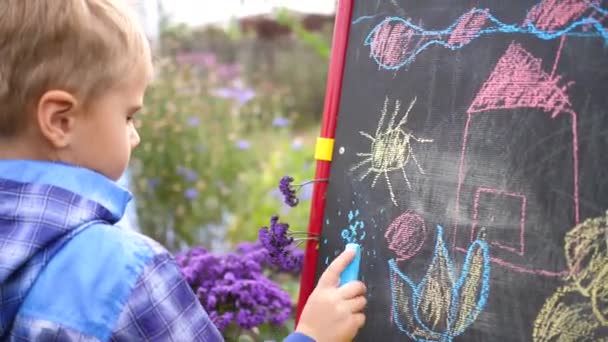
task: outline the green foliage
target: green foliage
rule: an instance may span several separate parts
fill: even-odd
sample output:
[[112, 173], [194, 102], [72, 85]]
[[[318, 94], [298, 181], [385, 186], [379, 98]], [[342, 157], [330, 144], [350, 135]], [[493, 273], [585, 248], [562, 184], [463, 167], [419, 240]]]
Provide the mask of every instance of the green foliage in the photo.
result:
[[[158, 65], [158, 78], [147, 92], [146, 105], [138, 122], [142, 143], [134, 154], [135, 191], [137, 195], [138, 215], [142, 230], [171, 248], [175, 248], [180, 241], [191, 244], [196, 242], [196, 230], [207, 224], [221, 223], [222, 214], [234, 204], [233, 193], [238, 190], [233, 182], [238, 172], [251, 162], [248, 153], [237, 148], [236, 141], [241, 135], [242, 127], [233, 106], [229, 101], [208, 95], [217, 84], [211, 74], [202, 81], [188, 68], [165, 62]], [[173, 241], [168, 237], [173, 229], [177, 238]]]
[[277, 14], [276, 18], [279, 23], [290, 27], [299, 40], [311, 47], [318, 55], [328, 60], [330, 55], [331, 45], [331, 40], [329, 36], [315, 33], [309, 31], [304, 28], [300, 21], [299, 21], [285, 9], [281, 9]]
[[[312, 162], [312, 134], [308, 133], [297, 139], [290, 126], [274, 127], [273, 120], [289, 121], [289, 117], [282, 109], [286, 105], [281, 101], [290, 97], [245, 87], [239, 88], [218, 76], [217, 69], [201, 70], [166, 61], [159, 64], [157, 78], [148, 91], [145, 108], [138, 123], [142, 144], [135, 150], [133, 163], [134, 183], [140, 227], [143, 231], [170, 248], [177, 249], [181, 245], [201, 244], [211, 248], [210, 241], [200, 241], [211, 226], [230, 227], [231, 241], [256, 240], [259, 226], [267, 224], [270, 216], [277, 213], [287, 215], [283, 218], [305, 230], [307, 222], [307, 211], [301, 209], [289, 214], [286, 207], [281, 213], [282, 201], [276, 192], [279, 179], [287, 173], [301, 179], [309, 179], [314, 172]], [[225, 98], [212, 95], [222, 90], [230, 90], [236, 98]], [[256, 93], [255, 97], [246, 103], [240, 103], [238, 97]]]
[[250, 33], [246, 34], [242, 33], [237, 22], [233, 21], [226, 31], [216, 27], [194, 28], [179, 24], [173, 26], [165, 18], [161, 35], [161, 51], [164, 56], [177, 56], [185, 51], [213, 52], [221, 61], [235, 63], [241, 66], [245, 78], [261, 90], [275, 96], [283, 96], [281, 110], [287, 113], [295, 113], [299, 124], [307, 125], [318, 122], [322, 114], [332, 34], [332, 28], [329, 24], [323, 31], [313, 33], [306, 30], [297, 18], [285, 9], [276, 13], [277, 22], [290, 28], [294, 35], [278, 37], [272, 40], [261, 39]]
[[[285, 206], [277, 185], [281, 177], [289, 175], [295, 178], [295, 184], [314, 178], [314, 142], [319, 130], [319, 120], [323, 106], [330, 34], [308, 32], [284, 13], [279, 15], [281, 23], [291, 26], [297, 37], [264, 42], [240, 33], [233, 24], [228, 32], [216, 28], [194, 29], [181, 25], [170, 25], [168, 19], [163, 17], [161, 52], [164, 56], [156, 65], [156, 76], [146, 95], [145, 106], [137, 121], [142, 143], [134, 152], [131, 168], [138, 220], [141, 231], [175, 251], [194, 244], [215, 250], [217, 241], [225, 240], [227, 245], [256, 240], [259, 227], [268, 225], [271, 216], [277, 214], [295, 230], [303, 231], [307, 229], [312, 184], [304, 187], [299, 194], [301, 202], [296, 209]], [[281, 327], [263, 326], [251, 331], [232, 330], [225, 335], [226, 341], [252, 341], [281, 340], [292, 331], [294, 322]], [[297, 302], [299, 279], [292, 277], [275, 279]], [[183, 52], [204, 52], [191, 58], [186, 65]], [[226, 70], [233, 70], [232, 75], [226, 75]]]
[[233, 242], [239, 239], [252, 240], [257, 239], [257, 229], [242, 229], [247, 226], [256, 227], [267, 226], [271, 215], [276, 214], [280, 215], [282, 221], [290, 223], [292, 230], [306, 231], [308, 222], [308, 209], [313, 185], [306, 186], [301, 192], [301, 202], [297, 209], [293, 209], [284, 204], [278, 188], [279, 179], [285, 175], [290, 175], [296, 179], [302, 181], [310, 179], [314, 176], [313, 151], [313, 138], [311, 134], [293, 139], [289, 128], [282, 128], [270, 133], [259, 133], [252, 138], [254, 145], [255, 161], [248, 170], [240, 173], [239, 179], [245, 186], [249, 200], [240, 202], [230, 223], [229, 237]]

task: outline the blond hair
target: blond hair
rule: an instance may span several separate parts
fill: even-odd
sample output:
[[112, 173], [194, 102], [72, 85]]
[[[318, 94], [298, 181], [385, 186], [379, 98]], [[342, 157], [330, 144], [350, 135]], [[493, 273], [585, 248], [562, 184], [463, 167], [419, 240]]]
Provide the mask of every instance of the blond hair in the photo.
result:
[[48, 90], [59, 89], [72, 93], [85, 105], [104, 91], [116, 85], [136, 68], [143, 68], [150, 74], [150, 53], [148, 43], [141, 27], [132, 14], [127, 4], [120, 0], [0, 0], [0, 137], [12, 136], [23, 129], [41, 96]]

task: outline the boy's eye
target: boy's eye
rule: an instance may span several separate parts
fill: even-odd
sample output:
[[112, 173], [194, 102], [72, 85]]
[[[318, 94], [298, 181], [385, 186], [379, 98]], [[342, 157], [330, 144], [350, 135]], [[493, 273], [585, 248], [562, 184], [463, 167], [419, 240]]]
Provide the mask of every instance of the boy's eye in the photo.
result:
[[131, 122], [134, 121], [134, 118], [139, 111], [141, 110], [141, 106], [135, 106], [128, 111], [127, 114], [126, 118], [127, 122]]
[[127, 122], [131, 122], [135, 120], [136, 118], [136, 112], [131, 112], [133, 113], [128, 114], [126, 118]]

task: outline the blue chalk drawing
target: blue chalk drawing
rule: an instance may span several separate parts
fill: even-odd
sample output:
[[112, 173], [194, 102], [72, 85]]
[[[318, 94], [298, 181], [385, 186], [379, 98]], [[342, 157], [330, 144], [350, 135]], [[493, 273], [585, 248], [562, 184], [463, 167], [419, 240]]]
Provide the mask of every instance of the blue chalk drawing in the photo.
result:
[[365, 228], [365, 223], [362, 221], [357, 219], [360, 213], [358, 209], [353, 210], [355, 211], [349, 211], [348, 218], [349, 226], [342, 230], [341, 234], [344, 244], [353, 243], [359, 243], [364, 239], [366, 235]]
[[[438, 45], [451, 50], [461, 49], [475, 39], [485, 36], [497, 34], [525, 34], [532, 35], [542, 40], [554, 40], [563, 36], [584, 37], [595, 37], [604, 39], [604, 43], [608, 46], [608, 32], [597, 19], [590, 17], [583, 18], [574, 22], [561, 30], [548, 31], [537, 28], [533, 23], [529, 22], [523, 25], [504, 23], [490, 13], [488, 9], [474, 9], [459, 17], [453, 24], [442, 30], [429, 30], [417, 25], [406, 19], [394, 16], [388, 17], [374, 27], [364, 40], [364, 45], [369, 46], [373, 45], [374, 36], [383, 25], [401, 23], [414, 32], [410, 36], [426, 37], [431, 36], [435, 38], [426, 42], [410, 53], [399, 63], [392, 65], [384, 64], [374, 53], [370, 54], [374, 60], [383, 70], [397, 70], [412, 63], [418, 55], [431, 46]], [[450, 36], [461, 21], [471, 17], [471, 15], [484, 15], [491, 24], [487, 27], [479, 30], [464, 42], [448, 44]], [[378, 16], [363, 16], [353, 20], [354, 25], [364, 20], [376, 18]], [[602, 8], [596, 5], [590, 4], [593, 9], [602, 14], [607, 14], [608, 10]], [[590, 26], [594, 30], [589, 32], [584, 31], [585, 26]]]
[[455, 281], [455, 271], [443, 238], [443, 227], [437, 226], [437, 240], [433, 257], [430, 265], [425, 275], [419, 284], [415, 284], [413, 280], [399, 269], [395, 259], [388, 260], [392, 302], [392, 317], [399, 330], [414, 340], [420, 342], [451, 342], [453, 338], [463, 333], [475, 320], [484, 308], [487, 302], [490, 288], [490, 262], [489, 249], [486, 243], [479, 239], [474, 241], [469, 247], [460, 277]]

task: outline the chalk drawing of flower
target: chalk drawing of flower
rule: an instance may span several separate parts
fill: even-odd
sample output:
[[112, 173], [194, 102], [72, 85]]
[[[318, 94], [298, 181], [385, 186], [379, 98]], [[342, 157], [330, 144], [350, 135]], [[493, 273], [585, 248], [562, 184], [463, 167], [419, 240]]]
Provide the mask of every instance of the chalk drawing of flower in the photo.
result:
[[460, 277], [457, 278], [443, 238], [443, 230], [441, 226], [437, 226], [437, 233], [436, 244], [432, 261], [422, 280], [417, 284], [399, 269], [395, 259], [389, 260], [390, 281], [392, 301], [392, 319], [400, 330], [415, 341], [424, 342], [448, 342], [465, 331], [476, 319], [483, 310], [488, 298], [490, 287], [490, 259], [488, 245], [481, 239], [475, 240], [470, 246], [467, 253]]

